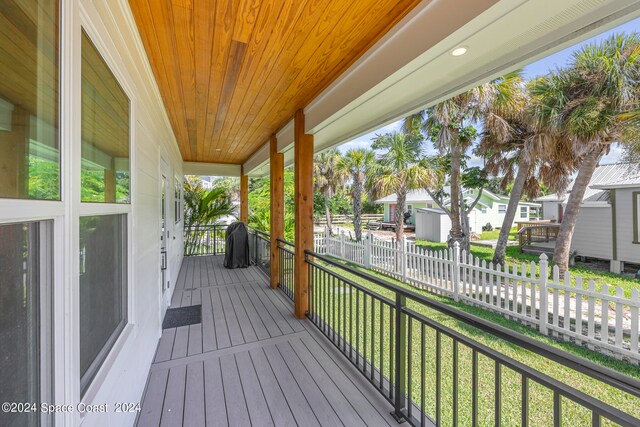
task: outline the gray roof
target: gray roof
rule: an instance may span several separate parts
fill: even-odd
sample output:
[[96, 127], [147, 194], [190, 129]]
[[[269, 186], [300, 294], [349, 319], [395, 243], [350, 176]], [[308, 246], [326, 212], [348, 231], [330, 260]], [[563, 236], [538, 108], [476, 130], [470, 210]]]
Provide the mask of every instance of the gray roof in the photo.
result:
[[[410, 190], [407, 195], [406, 203], [424, 203], [433, 202], [433, 200], [426, 190], [422, 189], [418, 190]], [[497, 201], [507, 203], [510, 197], [508, 196], [497, 195], [485, 189], [483, 194]], [[374, 201], [376, 203], [380, 204], [389, 203], [393, 203], [397, 202], [397, 196], [395, 193]], [[530, 206], [541, 206], [537, 203], [534, 203], [521, 201], [520, 204]], [[446, 186], [442, 188], [445, 193], [450, 194], [451, 188], [450, 186]], [[476, 198], [472, 195], [465, 194], [465, 198], [472, 201]], [[443, 201], [446, 206], [450, 201], [450, 200], [447, 196]], [[462, 190], [466, 193], [467, 190]], [[484, 204], [480, 202], [478, 204]]]
[[624, 164], [620, 166], [619, 173], [608, 180], [594, 185], [594, 189], [607, 189], [625, 187], [640, 187], [640, 165], [634, 165]]
[[[621, 186], [632, 186], [636, 185], [640, 186], [640, 168], [634, 170], [629, 168], [629, 164], [619, 164], [614, 164], [600, 165], [596, 168], [587, 188], [583, 200], [585, 202], [609, 202], [609, 197], [608, 192], [602, 190]], [[555, 193], [537, 198], [536, 201], [564, 201], [568, 195], [561, 195]], [[567, 194], [571, 191], [574, 182], [572, 181], [567, 189]]]

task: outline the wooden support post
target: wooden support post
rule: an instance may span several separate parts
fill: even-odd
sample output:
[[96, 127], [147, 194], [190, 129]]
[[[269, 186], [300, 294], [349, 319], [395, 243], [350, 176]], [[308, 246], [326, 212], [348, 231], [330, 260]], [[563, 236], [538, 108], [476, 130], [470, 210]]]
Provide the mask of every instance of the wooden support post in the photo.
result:
[[304, 318], [308, 308], [309, 279], [308, 274], [308, 266], [305, 260], [305, 250], [313, 250], [313, 167], [314, 143], [312, 135], [305, 134], [304, 113], [301, 109], [295, 113], [294, 126], [294, 164], [295, 186], [295, 240], [294, 287], [295, 315], [300, 319]]
[[12, 113], [11, 128], [9, 131], [2, 131], [0, 138], [0, 197], [21, 198], [28, 198], [29, 164], [29, 144], [30, 128], [29, 112], [19, 106], [15, 106]]
[[271, 203], [270, 224], [271, 252], [270, 275], [270, 284], [272, 288], [277, 288], [279, 280], [279, 274], [280, 268], [279, 261], [278, 238], [284, 239], [284, 155], [277, 152], [277, 140], [275, 135], [272, 135], [270, 141], [270, 181]]
[[104, 201], [107, 203], [116, 203], [116, 175], [115, 170], [113, 167], [113, 160], [112, 163], [112, 168], [104, 170]]
[[244, 174], [244, 169], [240, 178], [240, 219], [243, 223], [248, 224], [248, 176]]

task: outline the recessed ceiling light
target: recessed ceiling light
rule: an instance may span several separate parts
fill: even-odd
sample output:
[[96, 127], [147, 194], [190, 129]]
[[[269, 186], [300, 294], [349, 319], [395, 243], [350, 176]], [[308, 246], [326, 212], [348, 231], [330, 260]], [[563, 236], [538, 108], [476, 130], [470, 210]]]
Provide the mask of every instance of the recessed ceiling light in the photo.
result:
[[454, 56], [459, 56], [463, 55], [467, 52], [468, 48], [464, 46], [460, 46], [452, 50], [451, 54]]
[[217, 148], [216, 147], [215, 151], [219, 152], [223, 150], [219, 148]]

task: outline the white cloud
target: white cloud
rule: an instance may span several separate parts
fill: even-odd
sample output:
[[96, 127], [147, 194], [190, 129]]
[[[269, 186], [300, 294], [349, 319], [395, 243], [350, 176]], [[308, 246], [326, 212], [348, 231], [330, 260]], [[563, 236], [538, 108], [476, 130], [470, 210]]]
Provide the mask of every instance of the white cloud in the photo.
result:
[[358, 139], [358, 140], [351, 141], [344, 144], [338, 147], [338, 148], [341, 153], [345, 153], [347, 151], [351, 149], [357, 149], [370, 148], [371, 144], [371, 141], [369, 140]]
[[370, 148], [373, 139], [378, 135], [399, 130], [401, 126], [401, 121], [397, 121], [361, 136], [354, 140], [345, 143], [338, 147], [337, 148], [343, 153], [350, 149], [366, 148]]

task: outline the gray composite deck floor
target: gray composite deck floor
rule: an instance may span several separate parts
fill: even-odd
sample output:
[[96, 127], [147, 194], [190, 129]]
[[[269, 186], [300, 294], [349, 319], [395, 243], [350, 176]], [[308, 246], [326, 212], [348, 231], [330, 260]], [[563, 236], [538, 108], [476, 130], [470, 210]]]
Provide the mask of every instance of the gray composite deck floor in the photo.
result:
[[258, 426], [277, 425], [324, 426], [393, 425], [397, 424], [390, 414], [392, 407], [309, 322], [296, 319], [292, 312], [292, 304], [281, 291], [269, 289], [267, 278], [256, 268], [229, 270], [223, 268], [221, 256], [185, 257], [173, 297], [172, 307], [202, 304], [202, 323], [164, 330], [150, 371], [137, 426]]

